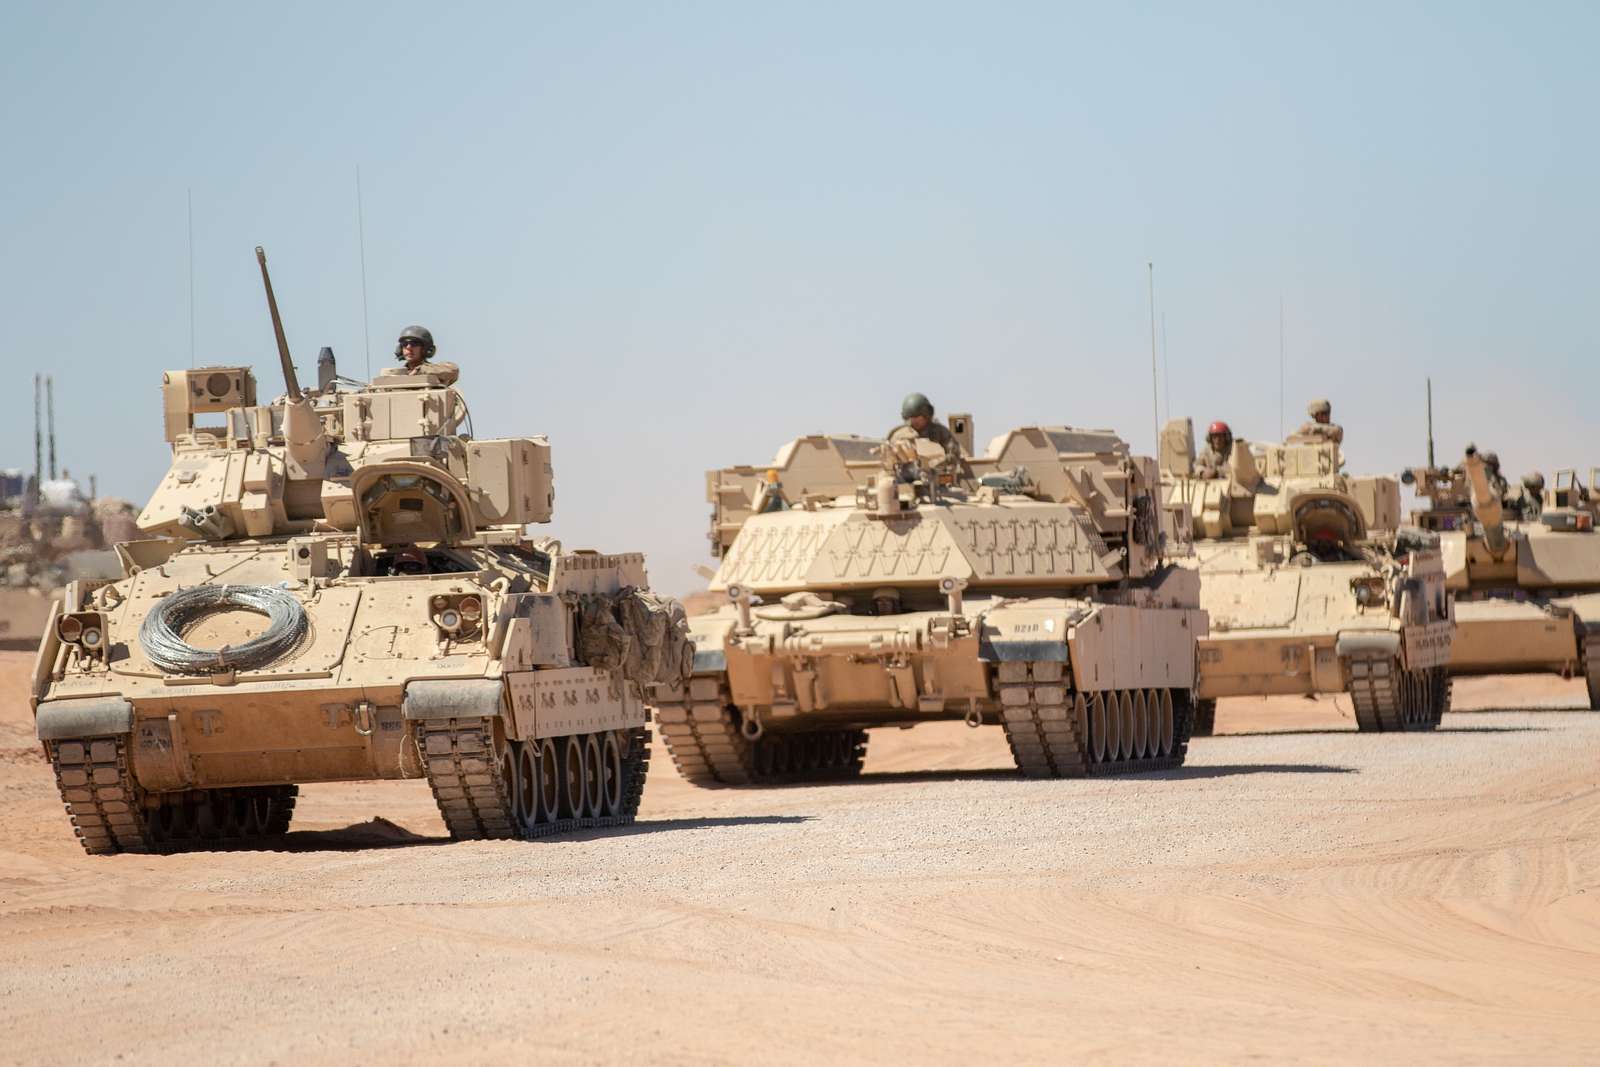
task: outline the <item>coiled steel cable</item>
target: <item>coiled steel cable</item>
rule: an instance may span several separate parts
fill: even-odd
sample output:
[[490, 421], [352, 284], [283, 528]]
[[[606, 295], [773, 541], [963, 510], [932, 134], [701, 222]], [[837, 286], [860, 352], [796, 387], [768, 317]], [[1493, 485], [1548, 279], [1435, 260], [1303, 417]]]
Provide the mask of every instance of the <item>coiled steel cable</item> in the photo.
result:
[[[139, 635], [142, 647], [154, 665], [171, 673], [196, 674], [259, 667], [278, 659], [299, 644], [310, 627], [304, 608], [289, 592], [281, 588], [262, 586], [201, 585], [179, 590], [162, 599], [141, 625]], [[215, 649], [199, 649], [186, 642], [181, 635], [189, 626], [210, 613], [235, 608], [267, 616], [268, 626], [262, 634], [242, 644]]]

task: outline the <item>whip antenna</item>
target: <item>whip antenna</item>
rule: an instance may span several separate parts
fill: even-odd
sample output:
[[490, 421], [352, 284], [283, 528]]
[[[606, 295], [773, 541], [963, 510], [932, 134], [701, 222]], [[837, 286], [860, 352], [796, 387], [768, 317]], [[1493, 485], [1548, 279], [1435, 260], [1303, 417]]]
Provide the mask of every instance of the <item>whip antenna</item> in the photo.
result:
[[1147, 261], [1148, 292], [1149, 306], [1152, 379], [1152, 409], [1155, 434], [1155, 444], [1156, 454], [1160, 455], [1160, 426], [1159, 403], [1160, 397], [1157, 352], [1153, 281], [1153, 261]]
[[1285, 389], [1284, 385], [1285, 377], [1285, 329], [1284, 300], [1280, 294], [1279, 338], [1279, 441], [1283, 440], [1285, 436], [1284, 403]]
[[1427, 464], [1431, 470], [1435, 465], [1435, 458], [1432, 405], [1431, 398], [1431, 377], [1427, 377], [1426, 382], [1426, 406], [1427, 428]]
[[192, 197], [192, 187], [187, 192], [188, 220], [188, 264], [190, 347], [191, 351], [191, 369], [196, 365], [195, 289], [194, 274], [194, 243]]
[[370, 331], [368, 313], [368, 301], [367, 278], [365, 255], [364, 218], [360, 168], [356, 167], [356, 182], [358, 217], [358, 234], [359, 238], [362, 291], [362, 306], [367, 378], [370, 382], [372, 377], [371, 366]]

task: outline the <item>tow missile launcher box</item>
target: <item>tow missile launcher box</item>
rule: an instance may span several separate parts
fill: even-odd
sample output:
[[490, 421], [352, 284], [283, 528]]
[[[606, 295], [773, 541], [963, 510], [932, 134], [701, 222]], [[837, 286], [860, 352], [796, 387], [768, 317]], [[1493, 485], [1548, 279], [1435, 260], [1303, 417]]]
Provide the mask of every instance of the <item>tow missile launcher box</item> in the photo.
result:
[[1516, 493], [1505, 493], [1490, 481], [1482, 457], [1471, 448], [1457, 468], [1431, 466], [1411, 469], [1402, 476], [1428, 506], [1413, 513], [1412, 522], [1436, 532], [1442, 551], [1446, 585], [1455, 595], [1458, 628], [1448, 666], [1453, 674], [1548, 673], [1585, 678], [1590, 709], [1600, 709], [1600, 539], [1594, 528], [1600, 509], [1600, 470], [1590, 470], [1587, 486], [1577, 469], [1560, 470], [1547, 488], [1541, 476], [1526, 477]]
[[710, 585], [732, 603], [690, 621], [696, 651], [692, 678], [653, 690], [659, 726], [678, 769], [692, 782], [757, 785], [823, 779], [860, 773], [869, 729], [946, 720], [1003, 727], [1019, 770], [1030, 777], [1066, 777], [1175, 767], [1184, 759], [1192, 723], [1197, 639], [1207, 632], [1195, 574], [1171, 564], [1188, 532], [1159, 507], [1156, 465], [1109, 431], [1029, 426], [1004, 433], [981, 455], [971, 456], [971, 418], [953, 416], [965, 456], [953, 459], [932, 443], [847, 436], [805, 436], [784, 446], [769, 466], [727, 468], [708, 473], [712, 552], [722, 563]]
[[1181, 561], [1201, 577], [1201, 603], [1210, 614], [1211, 633], [1199, 642], [1199, 732], [1211, 732], [1218, 697], [1348, 692], [1360, 730], [1396, 731], [1433, 729], [1450, 705], [1450, 683], [1445, 671], [1454, 630], [1454, 609], [1436, 539], [1423, 531], [1399, 529], [1400, 501], [1398, 480], [1385, 476], [1356, 477], [1344, 474], [1337, 443], [1256, 444], [1235, 440], [1226, 473], [1216, 478], [1195, 477], [1192, 425], [1187, 419], [1169, 421], [1162, 434], [1164, 500], [1179, 509], [1194, 538], [1194, 554]]
[[523, 526], [552, 518], [553, 485], [549, 443], [542, 437], [479, 439], [467, 432], [463, 393], [431, 374], [385, 373], [366, 384], [341, 381], [324, 355], [323, 390], [300, 390], [260, 256], [288, 393], [263, 405], [248, 366], [168, 372], [161, 387], [171, 465], [138, 520], [145, 537], [118, 546], [120, 577], [71, 585], [39, 648], [31, 686], [37, 728], [77, 834], [89, 853], [160, 851], [259, 841], [287, 831], [300, 783], [426, 777], [453, 838], [512, 838], [631, 821], [637, 810], [649, 760], [644, 686], [683, 677], [692, 659], [681, 607], [649, 593], [642, 555], [565, 549], [554, 538], [528, 539]]

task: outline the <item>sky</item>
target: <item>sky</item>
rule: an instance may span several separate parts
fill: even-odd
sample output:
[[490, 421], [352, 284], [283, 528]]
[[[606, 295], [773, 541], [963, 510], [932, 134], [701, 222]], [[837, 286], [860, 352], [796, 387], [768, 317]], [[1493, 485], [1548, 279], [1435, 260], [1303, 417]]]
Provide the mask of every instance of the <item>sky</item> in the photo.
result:
[[[973, 415], [980, 441], [1020, 424], [1109, 427], [1150, 453], [1158, 414], [1227, 420], [1246, 439], [1275, 439], [1316, 395], [1331, 398], [1353, 472], [1393, 472], [1425, 460], [1424, 381], [1432, 376], [1438, 458], [1453, 461], [1468, 440], [1499, 451], [1507, 472], [1600, 464], [1592, 419], [1600, 381], [1596, 288], [1600, 7], [1591, 3], [1279, 4], [862, 3], [101, 5], [11, 2], [0, 8], [9, 61], [0, 68], [0, 321], [7, 333], [0, 466], [32, 466], [31, 374], [55, 375], [60, 460], [108, 494], [143, 502], [167, 466], [158, 387], [164, 368], [253, 363], [265, 395], [282, 388], [252, 248], [265, 245], [295, 361], [308, 378], [323, 344], [358, 378], [389, 363], [399, 329], [424, 323], [462, 373], [478, 436], [550, 435], [556, 472], [555, 534], [569, 547], [647, 552], [654, 585], [676, 594], [699, 588], [707, 554], [704, 470], [768, 460], [783, 442], [807, 432], [884, 433], [909, 390]], [[1149, 263], [1162, 365], [1152, 389]]]

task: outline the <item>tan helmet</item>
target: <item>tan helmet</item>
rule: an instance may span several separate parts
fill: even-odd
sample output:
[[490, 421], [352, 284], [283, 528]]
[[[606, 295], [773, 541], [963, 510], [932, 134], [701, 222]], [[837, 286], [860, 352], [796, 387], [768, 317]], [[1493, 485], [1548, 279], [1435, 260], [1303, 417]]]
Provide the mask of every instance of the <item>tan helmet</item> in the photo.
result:
[[1319, 398], [1312, 401], [1307, 408], [1308, 415], [1314, 419], [1327, 418], [1331, 417], [1331, 403], [1328, 399]]

